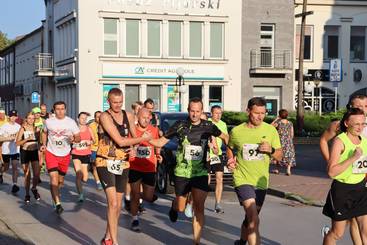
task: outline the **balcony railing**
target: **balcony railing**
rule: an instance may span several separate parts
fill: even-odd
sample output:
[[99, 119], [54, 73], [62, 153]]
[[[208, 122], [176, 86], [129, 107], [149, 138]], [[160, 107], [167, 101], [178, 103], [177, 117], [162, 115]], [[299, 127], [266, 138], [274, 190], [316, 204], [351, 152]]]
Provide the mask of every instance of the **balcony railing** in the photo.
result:
[[291, 54], [291, 50], [251, 50], [250, 57], [251, 55], [250, 61], [250, 65], [251, 73], [267, 73], [271, 72], [278, 73], [287, 73], [292, 70]]
[[53, 62], [53, 58], [52, 54], [46, 53], [39, 53], [39, 54], [35, 56], [36, 61], [35, 74], [39, 76], [53, 76], [54, 67]]

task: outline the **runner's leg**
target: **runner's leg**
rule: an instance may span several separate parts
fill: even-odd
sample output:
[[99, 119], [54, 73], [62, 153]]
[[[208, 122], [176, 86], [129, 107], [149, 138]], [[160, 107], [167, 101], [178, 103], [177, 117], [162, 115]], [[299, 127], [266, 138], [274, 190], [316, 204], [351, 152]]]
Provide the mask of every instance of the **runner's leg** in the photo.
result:
[[15, 160], [13, 159], [11, 160], [12, 166], [12, 178], [13, 184], [17, 184], [18, 174], [18, 166], [19, 160]]
[[32, 166], [33, 174], [32, 185], [32, 189], [35, 189], [37, 186], [39, 182], [40, 174], [40, 167], [38, 161], [33, 161], [31, 162]]
[[221, 201], [222, 194], [223, 188], [223, 172], [219, 171], [218, 171], [215, 173], [216, 177], [216, 183], [215, 194], [215, 198], [216, 204], [219, 204]]
[[30, 188], [30, 180], [31, 176], [30, 175], [30, 171], [29, 164], [22, 164], [22, 166], [24, 174], [24, 186], [26, 194], [26, 196], [29, 196], [30, 192], [29, 194]]
[[356, 218], [358, 225], [358, 226], [360, 233], [360, 237], [362, 241], [362, 244], [367, 244], [367, 215], [363, 215]]
[[335, 245], [338, 240], [342, 239], [345, 229], [347, 222], [348, 221], [335, 221], [333, 220], [332, 222], [332, 226], [330, 230], [326, 235], [324, 238], [323, 245]]
[[241, 239], [248, 242], [249, 245], [260, 245], [259, 225], [259, 221], [258, 208], [256, 205], [256, 202], [254, 198], [250, 198], [250, 199], [243, 201], [242, 204], [244, 208], [246, 215], [245, 221], [242, 223], [241, 230]]
[[60, 203], [59, 192], [59, 174], [57, 170], [55, 171], [53, 171], [49, 172], [50, 180], [50, 185], [52, 198], [55, 204], [56, 205]]
[[348, 223], [350, 224], [350, 234], [354, 245], [362, 245], [362, 241], [360, 231], [358, 225], [357, 219], [356, 218], [352, 218]]
[[131, 193], [130, 191], [131, 199], [130, 205], [131, 210], [131, 214], [134, 219], [135, 215], [136, 217], [138, 213], [139, 200], [141, 196], [140, 193], [141, 179], [139, 179], [139, 180], [133, 183], [130, 183], [130, 187]]
[[208, 193], [205, 191], [196, 188], [192, 188], [191, 190], [193, 202], [193, 209], [194, 211], [192, 223], [193, 230], [194, 244], [200, 244], [200, 241], [202, 230], [204, 226], [204, 206], [206, 198]]
[[76, 187], [78, 194], [80, 194], [84, 191], [82, 189], [82, 185], [81, 181], [83, 176], [81, 168], [81, 161], [78, 159], [73, 159], [73, 163], [75, 172], [76, 173], [76, 177], [75, 181]]
[[107, 217], [108, 227], [106, 233], [106, 238], [111, 238], [113, 244], [118, 244], [117, 239], [117, 232], [118, 222], [121, 206], [121, 199], [119, 203], [118, 198], [122, 198], [122, 193], [118, 193], [117, 194], [116, 189], [113, 185], [112, 187], [109, 187], [105, 189], [107, 200], [108, 205], [107, 208]]
[[82, 180], [85, 184], [88, 180], [89, 175], [88, 173], [88, 169], [89, 163], [82, 163], [81, 165], [82, 179]]
[[155, 188], [156, 187], [152, 186], [146, 184], [143, 184], [143, 200], [150, 202], [152, 202], [155, 190]]

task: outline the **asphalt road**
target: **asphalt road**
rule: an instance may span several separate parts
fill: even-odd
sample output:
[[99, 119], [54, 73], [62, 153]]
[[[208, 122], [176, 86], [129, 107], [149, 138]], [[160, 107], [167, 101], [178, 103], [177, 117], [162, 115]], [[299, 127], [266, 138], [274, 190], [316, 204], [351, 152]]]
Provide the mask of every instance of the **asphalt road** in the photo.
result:
[[[86, 202], [78, 205], [75, 190], [73, 171], [70, 167], [62, 194], [62, 200], [65, 211], [60, 217], [56, 215], [51, 205], [51, 199], [48, 189], [48, 175], [42, 175], [43, 182], [39, 188], [42, 199], [39, 203], [32, 199], [31, 205], [24, 205], [23, 199], [24, 195], [23, 188], [17, 196], [10, 194], [10, 175], [5, 175], [5, 184], [0, 186], [0, 216], [3, 221], [10, 222], [15, 233], [29, 239], [36, 244], [98, 244], [104, 233], [106, 220], [105, 215], [106, 202], [103, 192], [95, 190], [94, 183], [90, 180], [86, 189]], [[321, 214], [321, 208], [305, 206], [295, 202], [268, 196], [261, 214], [261, 226], [262, 244], [269, 245], [287, 244], [291, 245], [298, 244], [321, 244], [322, 239], [320, 230], [323, 225], [331, 222]], [[192, 244], [191, 237], [191, 221], [181, 214], [177, 223], [172, 224], [166, 216], [173, 196], [167, 195], [161, 195], [154, 205], [146, 204], [147, 212], [141, 216], [141, 234], [130, 231], [130, 217], [123, 209], [120, 221], [119, 232], [119, 238], [120, 244], [173, 244], [177, 245], [186, 244]], [[237, 199], [233, 191], [226, 191], [223, 198], [224, 214], [217, 214], [213, 212], [214, 202], [212, 192], [208, 198], [206, 204], [206, 224], [202, 240], [202, 244], [233, 244], [233, 241], [239, 237], [240, 230], [239, 228], [244, 216], [244, 212], [238, 204]], [[339, 244], [352, 244], [347, 232], [346, 237]], [[0, 228], [0, 236], [4, 236]]]

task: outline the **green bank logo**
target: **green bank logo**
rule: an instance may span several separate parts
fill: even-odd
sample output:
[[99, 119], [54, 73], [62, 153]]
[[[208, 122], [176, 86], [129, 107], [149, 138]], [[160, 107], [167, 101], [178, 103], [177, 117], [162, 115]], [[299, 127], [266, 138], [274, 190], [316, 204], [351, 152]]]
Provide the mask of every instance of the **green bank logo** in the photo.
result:
[[136, 67], [135, 70], [135, 74], [144, 74], [144, 69], [146, 68], [142, 67]]

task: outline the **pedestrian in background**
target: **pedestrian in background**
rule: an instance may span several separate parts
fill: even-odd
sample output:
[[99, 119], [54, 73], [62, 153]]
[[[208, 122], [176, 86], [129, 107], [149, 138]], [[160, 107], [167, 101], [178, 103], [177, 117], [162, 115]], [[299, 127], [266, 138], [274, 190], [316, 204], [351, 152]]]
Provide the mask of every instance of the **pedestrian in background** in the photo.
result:
[[[279, 114], [278, 118], [273, 121], [272, 124], [277, 130], [280, 137], [282, 148], [283, 156], [281, 160], [280, 161], [276, 161], [276, 164], [278, 164], [283, 167], [286, 167], [286, 175], [290, 176], [291, 174], [291, 168], [296, 166], [295, 151], [294, 145], [293, 141], [294, 135], [293, 123], [287, 119], [288, 117], [288, 111], [284, 109], [280, 109], [282, 110], [279, 110]], [[276, 166], [276, 169], [272, 171], [278, 175], [279, 171]]]

